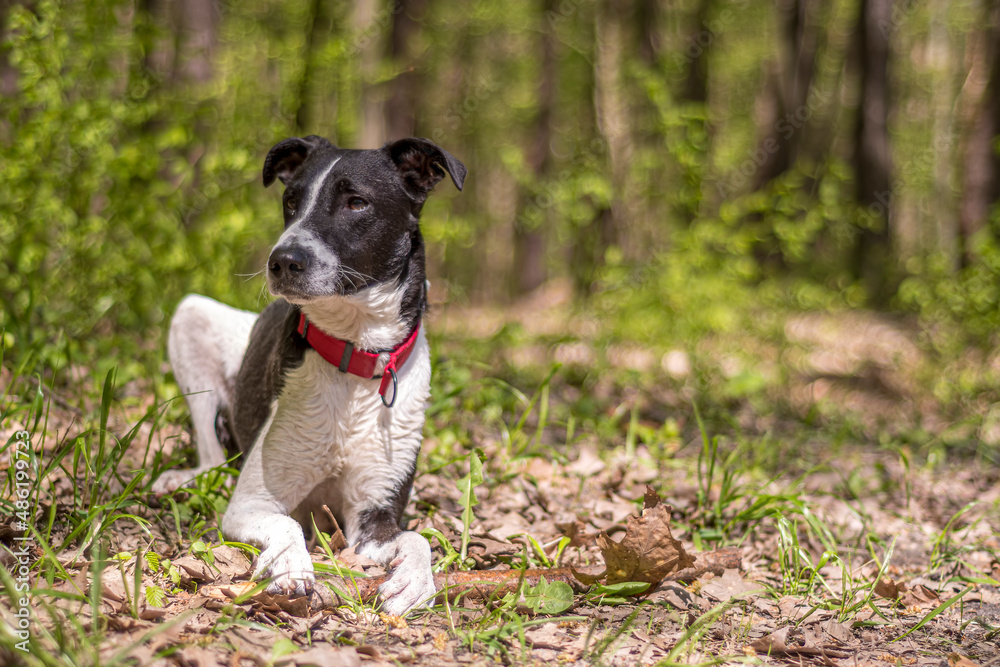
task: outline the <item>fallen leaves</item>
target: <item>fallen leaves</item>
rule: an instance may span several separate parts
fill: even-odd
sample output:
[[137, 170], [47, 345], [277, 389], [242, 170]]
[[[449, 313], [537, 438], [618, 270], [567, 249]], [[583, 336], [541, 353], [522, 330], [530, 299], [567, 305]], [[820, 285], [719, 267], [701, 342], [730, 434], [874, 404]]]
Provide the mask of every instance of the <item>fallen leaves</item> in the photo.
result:
[[598, 537], [598, 544], [605, 559], [607, 570], [606, 579], [609, 584], [632, 581], [640, 581], [655, 584], [671, 573], [694, 565], [695, 559], [687, 554], [679, 540], [672, 536], [669, 525], [671, 507], [659, 504], [651, 508], [644, 509], [640, 517], [630, 516], [627, 523], [626, 534], [620, 543], [616, 543], [603, 531]]
[[967, 658], [956, 652], [953, 652], [948, 655], [948, 661], [949, 667], [980, 667], [979, 664]]
[[644, 500], [644, 507], [640, 516], [630, 515], [627, 520], [626, 532], [621, 542], [615, 542], [604, 530], [598, 535], [597, 542], [605, 561], [605, 572], [596, 576], [575, 572], [583, 583], [592, 584], [603, 578], [606, 585], [628, 582], [644, 582], [655, 585], [671, 574], [694, 566], [696, 560], [685, 551], [680, 541], [673, 537], [670, 529], [671, 507], [662, 503], [660, 498], [652, 488], [647, 485]]
[[894, 600], [898, 599], [905, 589], [905, 584], [894, 580], [888, 577], [883, 577], [874, 585], [874, 592], [878, 595], [884, 598]]
[[[788, 573], [774, 566], [778, 551], [773, 533], [758, 529], [737, 546], [695, 554], [684, 550], [670, 504], [691, 518], [693, 490], [660, 478], [671, 491], [669, 505], [647, 488], [641, 513], [634, 511], [645, 482], [634, 462], [607, 464], [583, 454], [569, 475], [564, 464], [536, 458], [524, 462], [523, 478], [500, 482], [481, 498], [467, 539], [468, 555], [480, 570], [437, 574], [437, 584], [462, 601], [451, 607], [451, 620], [444, 611], [421, 612], [408, 619], [379, 615], [370, 603], [385, 575], [384, 568], [349, 549], [341, 549], [334, 561], [315, 551], [321, 591], [308, 599], [259, 594], [261, 587], [249, 582], [251, 560], [237, 548], [183, 542], [157, 559], [136, 559], [144, 544], [133, 541], [115, 548], [133, 557], [112, 563], [102, 572], [98, 614], [107, 617], [107, 643], [137, 642], [129, 658], [146, 665], [165, 653], [177, 664], [273, 664], [282, 666], [397, 662], [448, 667], [479, 661], [484, 643], [480, 633], [471, 645], [463, 640], [486, 606], [499, 625], [483, 626], [495, 645], [538, 665], [594, 659], [596, 646], [607, 664], [654, 664], [675, 650], [694, 624], [709, 616], [689, 661], [708, 660], [708, 650], [775, 656], [768, 664], [860, 665], [914, 664], [912, 645], [917, 645], [941, 662], [948, 656], [948, 667], [981, 667], [994, 649], [992, 627], [1000, 623], [1000, 597], [995, 586], [979, 586], [965, 598], [976, 605], [930, 615], [916, 610], [936, 607], [953, 595], [944, 579], [920, 576], [912, 563], [850, 563], [808, 571], [830, 588], [813, 587], [809, 596], [786, 586]], [[423, 504], [407, 528], [441, 531], [437, 552], [461, 544], [460, 495], [452, 479], [424, 474], [415, 493]], [[67, 553], [59, 558], [71, 578], [55, 581], [52, 589], [67, 593], [57, 604], [87, 624], [92, 621], [89, 592], [95, 570], [83, 555]], [[517, 570], [524, 553], [538, 561], [566, 559], [582, 570], [597, 565], [589, 581], [599, 584], [586, 593], [571, 568]], [[164, 589], [163, 604], [134, 606], [135, 566], [143, 567], [139, 597], [153, 585]], [[856, 613], [845, 613], [835, 605], [846, 593], [871, 603]], [[964, 617], [967, 627], [942, 646], [929, 642], [942, 627], [958, 628]], [[826, 496], [811, 499], [818, 513], [828, 518], [836, 506]], [[235, 615], [261, 631], [236, 635], [232, 621]], [[577, 621], [544, 618], [571, 606]], [[328, 573], [354, 570], [357, 578], [333, 579]], [[990, 572], [992, 553], [973, 563]], [[906, 627], [913, 630], [907, 640], [893, 642]], [[726, 605], [726, 601], [745, 596], [746, 603]], [[155, 639], [138, 643], [145, 634], [155, 630]], [[815, 545], [805, 545], [815, 564]], [[924, 629], [913, 624], [926, 614]], [[524, 532], [519, 545], [509, 537]], [[881, 572], [890, 576], [877, 582], [872, 579]], [[766, 583], [770, 594], [755, 594]], [[525, 625], [517, 632], [512, 618]], [[710, 617], [721, 606], [729, 610]]]
[[277, 667], [293, 666], [298, 667], [356, 667], [361, 664], [361, 655], [357, 649], [346, 647], [319, 646], [299, 652], [290, 654], [278, 659], [273, 663]]
[[726, 569], [721, 577], [711, 579], [702, 584], [701, 594], [721, 602], [725, 602], [734, 597], [740, 597], [752, 592], [762, 591], [762, 587], [759, 583], [745, 580], [736, 569]]
[[937, 606], [941, 602], [938, 593], [924, 585], [919, 583], [909, 586], [904, 582], [894, 580], [888, 577], [883, 577], [874, 585], [874, 592], [881, 597], [897, 601], [902, 606], [908, 609], [923, 609]]
[[797, 658], [805, 657], [842, 658], [847, 657], [851, 654], [830, 646], [804, 645], [792, 645], [787, 638], [793, 626], [785, 626], [753, 642], [750, 646], [757, 655], [782, 656]]

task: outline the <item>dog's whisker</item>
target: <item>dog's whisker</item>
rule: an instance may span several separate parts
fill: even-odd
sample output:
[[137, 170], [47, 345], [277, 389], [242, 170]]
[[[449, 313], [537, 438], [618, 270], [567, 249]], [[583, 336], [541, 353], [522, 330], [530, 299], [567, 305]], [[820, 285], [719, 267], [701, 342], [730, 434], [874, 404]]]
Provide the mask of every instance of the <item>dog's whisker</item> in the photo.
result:
[[261, 303], [265, 301], [267, 296], [267, 286], [266, 281], [261, 285], [259, 292], [257, 302], [258, 308], [260, 307]]
[[250, 281], [256, 277], [261, 275], [266, 271], [267, 267], [266, 266], [258, 271], [253, 273], [247, 274], [235, 274], [236, 276], [244, 278], [243, 282], [245, 283]]
[[340, 279], [349, 281], [353, 289], [358, 290], [359, 286], [355, 279], [361, 283], [360, 287], [364, 287], [374, 280], [374, 278], [348, 267], [340, 266]]

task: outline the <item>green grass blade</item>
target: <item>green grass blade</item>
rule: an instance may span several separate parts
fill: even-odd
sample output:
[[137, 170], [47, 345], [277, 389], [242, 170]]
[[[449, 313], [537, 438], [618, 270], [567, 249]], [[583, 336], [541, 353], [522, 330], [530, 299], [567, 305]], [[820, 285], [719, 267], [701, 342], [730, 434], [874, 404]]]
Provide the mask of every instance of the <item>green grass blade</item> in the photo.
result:
[[912, 628], [891, 641], [894, 642], [901, 640], [920, 628], [933, 619], [938, 616], [965, 596], [969, 591], [973, 590], [974, 586], [967, 586], [964, 590], [947, 600], [931, 611], [925, 616]]

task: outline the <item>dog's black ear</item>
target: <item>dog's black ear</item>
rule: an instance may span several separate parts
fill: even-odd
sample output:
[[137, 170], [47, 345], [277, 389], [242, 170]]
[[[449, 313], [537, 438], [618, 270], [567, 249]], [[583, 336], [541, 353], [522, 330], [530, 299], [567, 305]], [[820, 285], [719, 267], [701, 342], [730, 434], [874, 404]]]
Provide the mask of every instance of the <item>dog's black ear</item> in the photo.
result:
[[405, 182], [420, 194], [425, 195], [444, 178], [444, 171], [448, 173], [458, 190], [462, 190], [467, 170], [465, 166], [452, 155], [429, 140], [420, 138], [407, 138], [388, 144], [384, 148], [397, 167]]
[[285, 185], [301, 166], [311, 152], [325, 140], [315, 135], [311, 135], [304, 138], [293, 137], [280, 142], [270, 150], [265, 160], [263, 170], [263, 182], [265, 187], [269, 187], [277, 177]]

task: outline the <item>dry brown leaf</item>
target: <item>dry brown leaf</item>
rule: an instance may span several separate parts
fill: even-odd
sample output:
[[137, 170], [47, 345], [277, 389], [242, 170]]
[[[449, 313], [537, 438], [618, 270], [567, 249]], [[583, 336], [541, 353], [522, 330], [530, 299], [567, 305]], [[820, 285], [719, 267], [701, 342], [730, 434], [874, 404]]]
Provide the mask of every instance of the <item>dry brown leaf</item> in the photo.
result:
[[485, 566], [491, 566], [501, 561], [501, 556], [510, 556], [518, 552], [520, 548], [518, 545], [508, 542], [495, 540], [485, 536], [470, 536], [469, 543], [468, 555], [478, 562], [481, 569], [485, 569]]
[[580, 520], [572, 520], [574, 521], [563, 523], [555, 523], [556, 527], [563, 535], [571, 540], [568, 546], [573, 547], [585, 547], [593, 544], [595, 538], [595, 534], [586, 532], [586, 526]]
[[833, 648], [813, 646], [797, 646], [788, 644], [788, 637], [790, 626], [785, 626], [753, 642], [750, 646], [757, 654], [773, 656], [782, 655], [792, 657], [809, 657], [840, 658], [849, 657], [849, 653]]
[[525, 637], [535, 649], [542, 648], [548, 648], [557, 650], [561, 647], [560, 642], [561, 632], [556, 623], [546, 623], [530, 628], [525, 631]]
[[643, 510], [641, 517], [631, 516], [627, 520], [626, 534], [622, 541], [616, 543], [603, 531], [597, 538], [606, 563], [608, 584], [632, 581], [657, 583], [669, 574], [694, 565], [695, 559], [685, 552], [681, 543], [672, 536], [669, 525], [672, 507], [664, 504], [659, 504]]
[[850, 623], [841, 623], [831, 618], [821, 625], [822, 629], [831, 637], [839, 642], [846, 644], [853, 640], [853, 635]]
[[233, 645], [237, 652], [246, 656], [252, 656], [258, 664], [265, 664], [270, 661], [274, 646], [277, 640], [284, 638], [289, 638], [286, 633], [280, 631], [276, 632], [262, 629], [242, 626], [233, 628], [226, 633], [226, 640]]
[[743, 579], [737, 569], [726, 569], [721, 577], [714, 578], [704, 582], [702, 587], [701, 593], [721, 602], [755, 591], [759, 591], [763, 588], [761, 584]]
[[301, 652], [288, 655], [275, 662], [277, 666], [281, 667], [293, 665], [297, 667], [355, 667], [361, 664], [361, 657], [357, 651], [349, 647], [317, 646]]
[[365, 571], [378, 565], [377, 562], [362, 555], [356, 553], [355, 546], [351, 546], [342, 550], [336, 554], [337, 561], [350, 569], [357, 571]]
[[967, 658], [956, 652], [952, 652], [948, 656], [949, 667], [980, 667], [979, 664]]
[[134, 593], [134, 579], [128, 575], [124, 575], [117, 567], [108, 567], [101, 572], [101, 594], [104, 599], [115, 602], [123, 602]]
[[766, 655], [773, 652], [784, 653], [786, 649], [787, 636], [790, 630], [789, 625], [776, 630], [769, 634], [756, 640], [750, 645], [755, 651]]
[[594, 566], [582, 569], [578, 569], [571, 565], [570, 569], [574, 577], [579, 581], [587, 586], [591, 586], [599, 583], [601, 579], [605, 576], [607, 570]]
[[160, 607], [149, 606], [143, 602], [139, 614], [139, 618], [148, 621], [153, 621], [160, 620], [168, 615], [168, 610]]
[[172, 564], [177, 567], [181, 575], [182, 583], [187, 585], [192, 582], [205, 583], [214, 581], [216, 577], [209, 566], [202, 560], [192, 556], [183, 556], [172, 561]]
[[251, 561], [242, 550], [228, 545], [220, 545], [213, 548], [214, 564], [219, 571], [219, 576], [214, 580], [218, 583], [223, 584], [238, 580], [249, 579], [252, 573], [252, 565]]
[[222, 664], [220, 658], [219, 651], [198, 645], [188, 645], [182, 647], [171, 655], [171, 659], [177, 662], [176, 664], [203, 666], [207, 667]]
[[940, 598], [936, 592], [920, 584], [905, 592], [899, 602], [905, 607], [932, 607], [937, 606], [940, 602]]
[[875, 593], [881, 597], [892, 600], [896, 600], [907, 591], [906, 583], [896, 581], [888, 577], [884, 577], [877, 582], [874, 589]]
[[664, 583], [659, 586], [645, 598], [650, 602], [669, 605], [672, 608], [684, 611], [698, 606], [697, 597], [680, 585]]
[[257, 586], [256, 582], [243, 582], [217, 586], [202, 586], [199, 590], [202, 594], [214, 597], [225, 597], [231, 599], [235, 599], [245, 594]]
[[280, 594], [271, 594], [264, 591], [256, 595], [251, 598], [254, 602], [259, 603], [265, 611], [284, 611], [294, 616], [301, 617], [305, 617], [310, 615], [310, 596], [300, 596], [296, 597]]
[[354, 650], [359, 654], [367, 656], [375, 660], [382, 660], [382, 654], [380, 650], [377, 646], [364, 644], [366, 645], [359, 645], [354, 647]]

